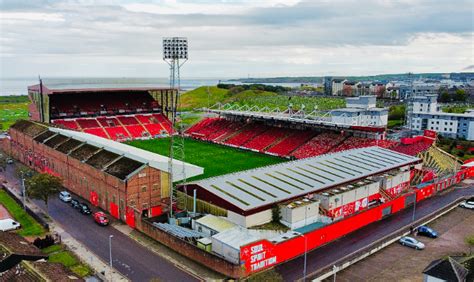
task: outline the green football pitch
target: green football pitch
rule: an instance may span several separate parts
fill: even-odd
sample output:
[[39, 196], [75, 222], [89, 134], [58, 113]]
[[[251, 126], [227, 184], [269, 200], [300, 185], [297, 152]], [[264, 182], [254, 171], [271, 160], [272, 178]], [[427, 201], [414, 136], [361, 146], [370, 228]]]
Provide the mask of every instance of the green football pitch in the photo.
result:
[[[229, 147], [221, 145], [208, 143], [187, 138], [185, 138], [185, 161], [204, 168], [204, 174], [188, 179], [188, 181], [196, 180], [235, 172], [285, 162], [285, 159]], [[159, 138], [161, 139], [141, 140], [137, 140], [128, 142], [129, 145], [166, 156], [169, 154], [169, 150], [170, 138]]]

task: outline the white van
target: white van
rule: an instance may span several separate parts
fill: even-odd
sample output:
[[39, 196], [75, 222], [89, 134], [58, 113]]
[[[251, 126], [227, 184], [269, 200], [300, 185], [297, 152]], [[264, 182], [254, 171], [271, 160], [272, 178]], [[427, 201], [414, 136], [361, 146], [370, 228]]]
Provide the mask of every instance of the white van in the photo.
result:
[[0, 231], [8, 231], [18, 229], [21, 227], [20, 223], [17, 222], [11, 219], [3, 219], [1, 220], [0, 221]]

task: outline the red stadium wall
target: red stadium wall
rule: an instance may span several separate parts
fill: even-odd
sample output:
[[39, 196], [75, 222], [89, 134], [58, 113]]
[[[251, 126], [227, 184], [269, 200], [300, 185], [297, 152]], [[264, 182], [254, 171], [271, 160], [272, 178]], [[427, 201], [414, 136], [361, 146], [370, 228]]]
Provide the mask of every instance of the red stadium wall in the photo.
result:
[[458, 183], [467, 175], [467, 170], [459, 171], [456, 176], [431, 184], [419, 189], [415, 192], [403, 195], [393, 200], [372, 208], [308, 233], [280, 243], [274, 244], [267, 240], [258, 241], [241, 247], [241, 260], [248, 275], [294, 258], [303, 254], [305, 250], [305, 236], [307, 241], [307, 250], [311, 250], [338, 239], [358, 229], [383, 218], [383, 210], [389, 207], [391, 208], [390, 214], [393, 214], [405, 208], [406, 197], [416, 193], [416, 201], [418, 202], [434, 195], [438, 191], [445, 189], [451, 185]]

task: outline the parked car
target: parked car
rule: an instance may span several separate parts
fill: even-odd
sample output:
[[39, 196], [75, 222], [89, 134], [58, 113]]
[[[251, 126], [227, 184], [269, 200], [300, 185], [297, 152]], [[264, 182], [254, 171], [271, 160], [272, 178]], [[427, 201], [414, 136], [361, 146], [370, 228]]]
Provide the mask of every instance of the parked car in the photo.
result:
[[78, 200], [74, 199], [73, 198], [70, 202], [71, 206], [76, 209], [80, 209], [80, 204]]
[[21, 227], [20, 223], [17, 222], [11, 219], [3, 219], [1, 220], [0, 221], [0, 231], [8, 231], [18, 229]]
[[404, 236], [399, 241], [401, 245], [406, 246], [417, 249], [417, 250], [421, 250], [425, 248], [425, 245], [412, 237]]
[[14, 159], [8, 158], [7, 160], [7, 164], [13, 164], [14, 161], [12, 160]]
[[100, 211], [93, 214], [94, 221], [98, 224], [102, 226], [105, 226], [109, 224], [109, 219], [107, 217], [104, 212], [100, 212]]
[[79, 209], [82, 214], [89, 215], [93, 212], [91, 210], [86, 203], [81, 203]]
[[437, 238], [438, 236], [437, 232], [430, 228], [426, 226], [421, 226], [417, 228], [417, 234], [420, 235], [432, 238]]
[[465, 208], [470, 209], [474, 209], [474, 201], [468, 201], [470, 200], [462, 202], [459, 206]]
[[65, 191], [61, 191], [59, 194], [59, 197], [61, 201], [66, 202], [70, 202], [71, 200], [71, 196], [69, 192]]

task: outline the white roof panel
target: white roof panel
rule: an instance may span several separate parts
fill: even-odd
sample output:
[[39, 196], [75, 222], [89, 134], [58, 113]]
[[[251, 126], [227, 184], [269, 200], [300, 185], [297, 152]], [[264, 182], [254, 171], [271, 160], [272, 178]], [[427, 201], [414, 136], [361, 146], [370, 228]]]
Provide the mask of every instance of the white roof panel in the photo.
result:
[[197, 181], [193, 183], [224, 199], [243, 210], [248, 210], [300, 196], [352, 181], [419, 161], [418, 158], [375, 146], [332, 153], [305, 159], [259, 168]]
[[[139, 162], [147, 164], [151, 167], [155, 168], [159, 170], [169, 172], [169, 158], [161, 155], [118, 142], [93, 135], [86, 133], [63, 129], [51, 127], [48, 130], [64, 135], [100, 148], [104, 148], [108, 151], [118, 154]], [[203, 168], [195, 165], [183, 162], [178, 160], [173, 160], [173, 182], [183, 180], [183, 165], [185, 169], [186, 178], [190, 178], [199, 175], [203, 174], [204, 170]]]

